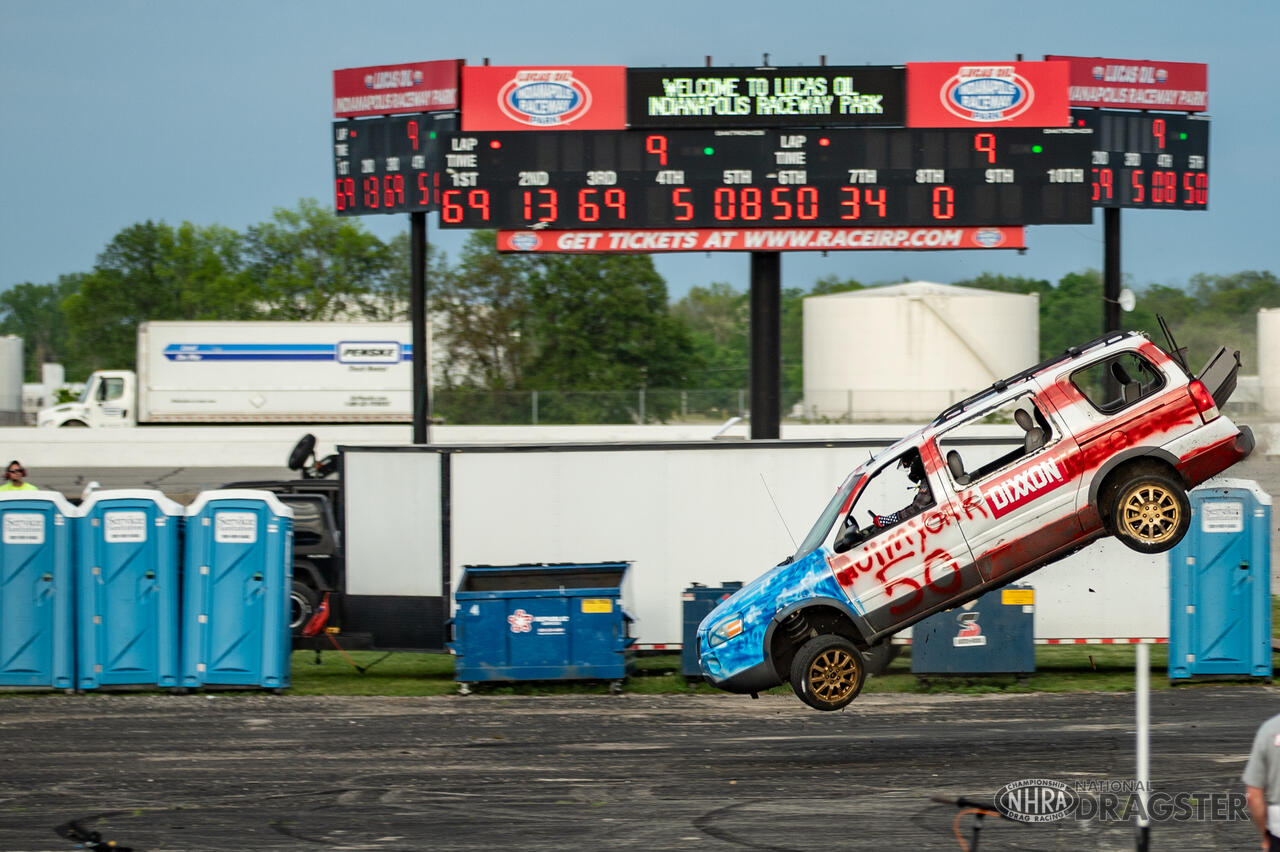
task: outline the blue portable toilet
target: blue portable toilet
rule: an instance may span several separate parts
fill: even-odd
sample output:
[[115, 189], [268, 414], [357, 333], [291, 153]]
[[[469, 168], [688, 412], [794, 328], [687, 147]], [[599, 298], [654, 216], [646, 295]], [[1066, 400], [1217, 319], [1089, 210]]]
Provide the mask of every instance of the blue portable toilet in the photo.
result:
[[53, 491], [0, 491], [0, 686], [39, 686], [72, 689], [75, 683], [74, 613], [75, 609], [73, 544], [76, 509], [60, 493]]
[[180, 530], [185, 509], [156, 489], [97, 490], [82, 502], [77, 522], [76, 563], [79, 606], [77, 616], [77, 688], [92, 689], [104, 685], [139, 685], [178, 686], [179, 669], [178, 605], [179, 597]]
[[1246, 676], [1271, 678], [1272, 672], [1270, 584], [1270, 526], [1272, 498], [1252, 480], [1218, 478], [1190, 491], [1191, 525], [1182, 541], [1169, 552], [1170, 596], [1169, 677], [1173, 680], [1201, 676]]
[[210, 685], [240, 685], [279, 689], [289, 686], [291, 642], [289, 623], [292, 576], [292, 510], [269, 491], [228, 489], [202, 492], [187, 509], [183, 574], [184, 578], [182, 664], [182, 685], [189, 688]]

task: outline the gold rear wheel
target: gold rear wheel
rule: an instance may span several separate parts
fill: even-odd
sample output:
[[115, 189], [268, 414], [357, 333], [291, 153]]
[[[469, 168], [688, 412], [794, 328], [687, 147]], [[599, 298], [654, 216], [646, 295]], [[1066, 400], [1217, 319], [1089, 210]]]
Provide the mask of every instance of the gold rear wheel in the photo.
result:
[[1189, 525], [1190, 508], [1184, 489], [1168, 477], [1156, 474], [1145, 474], [1135, 478], [1122, 487], [1117, 497], [1112, 517], [1117, 536], [1131, 548], [1148, 553], [1162, 552], [1172, 548], [1181, 540]]

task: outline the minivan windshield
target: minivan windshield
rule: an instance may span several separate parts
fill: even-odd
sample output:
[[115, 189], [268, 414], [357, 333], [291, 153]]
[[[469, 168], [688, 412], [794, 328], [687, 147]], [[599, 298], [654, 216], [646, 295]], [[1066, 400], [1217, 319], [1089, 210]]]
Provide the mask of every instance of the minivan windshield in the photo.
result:
[[797, 560], [817, 549], [823, 542], [847, 501], [865, 475], [859, 472], [850, 475], [834, 495], [800, 545], [794, 558]]

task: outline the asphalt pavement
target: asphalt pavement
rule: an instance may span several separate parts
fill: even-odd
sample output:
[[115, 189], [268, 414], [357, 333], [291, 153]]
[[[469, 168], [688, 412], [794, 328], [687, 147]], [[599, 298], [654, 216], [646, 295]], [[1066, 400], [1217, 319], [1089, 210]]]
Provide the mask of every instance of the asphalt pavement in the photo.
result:
[[[866, 695], [838, 714], [813, 711], [791, 696], [746, 697], [725, 695], [410, 698], [203, 694], [0, 695], [0, 849], [18, 852], [76, 849], [57, 829], [140, 850], [409, 850], [442, 849], [952, 850], [960, 848], [952, 830], [957, 809], [929, 801], [934, 793], [991, 798], [999, 787], [1023, 779], [1053, 779], [1069, 784], [1122, 784], [1134, 778], [1134, 694], [940, 696]], [[1152, 695], [1151, 775], [1155, 792], [1242, 794], [1239, 778], [1257, 723], [1280, 710], [1280, 690], [1269, 686], [1211, 685], [1163, 690]], [[1038, 825], [986, 819], [981, 850], [1119, 850], [1135, 848], [1134, 823], [1068, 819]], [[1152, 823], [1151, 850], [1257, 849], [1250, 823], [1220, 818]]]

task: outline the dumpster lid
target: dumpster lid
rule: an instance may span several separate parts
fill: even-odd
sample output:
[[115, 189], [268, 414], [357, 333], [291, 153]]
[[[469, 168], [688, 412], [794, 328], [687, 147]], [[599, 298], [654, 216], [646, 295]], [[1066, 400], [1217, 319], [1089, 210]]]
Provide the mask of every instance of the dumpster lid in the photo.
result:
[[592, 563], [530, 563], [510, 565], [466, 565], [455, 592], [476, 592], [521, 591], [542, 589], [571, 588], [575, 589], [620, 587], [625, 573], [631, 563], [627, 561]]

